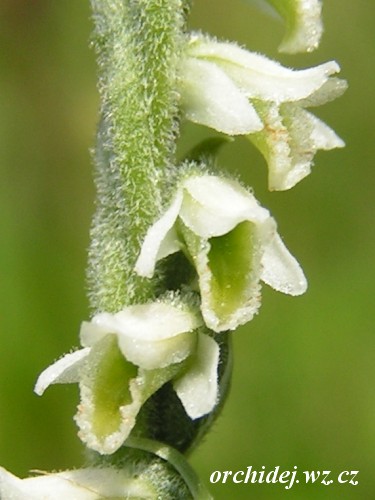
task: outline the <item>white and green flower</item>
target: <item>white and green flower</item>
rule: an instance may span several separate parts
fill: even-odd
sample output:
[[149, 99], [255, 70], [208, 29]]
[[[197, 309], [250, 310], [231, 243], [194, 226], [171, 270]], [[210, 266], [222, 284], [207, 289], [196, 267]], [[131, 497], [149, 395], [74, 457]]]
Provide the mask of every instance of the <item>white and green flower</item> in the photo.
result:
[[220, 42], [203, 35], [193, 34], [187, 46], [186, 55], [181, 64], [181, 74], [180, 83], [181, 103], [186, 117], [191, 121], [208, 126], [229, 135], [246, 135], [258, 148], [268, 162], [269, 172], [269, 188], [273, 190], [285, 190], [290, 188], [310, 173], [311, 167], [315, 153], [320, 149], [327, 150], [344, 146], [343, 142], [330, 128], [304, 108], [322, 104], [342, 94], [347, 83], [331, 76], [339, 72], [339, 66], [333, 61], [312, 68], [300, 70], [292, 70], [262, 56], [243, 49], [233, 43]]
[[150, 482], [143, 479], [133, 477], [126, 471], [108, 467], [79, 469], [54, 473], [46, 473], [38, 476], [21, 479], [17, 477], [0, 467], [0, 498], [4, 500], [97, 500], [98, 498], [127, 499], [132, 498], [153, 499], [157, 496], [155, 489]]
[[138, 413], [145, 401], [165, 383], [172, 380], [177, 394], [191, 419], [198, 418], [212, 411], [217, 401], [218, 393], [217, 369], [219, 360], [219, 347], [213, 339], [202, 332], [202, 322], [201, 317], [174, 296], [173, 300], [130, 306], [114, 314], [104, 312], [94, 316], [91, 321], [82, 323], [80, 338], [84, 349], [68, 354], [45, 370], [38, 379], [35, 390], [40, 396], [50, 384], [80, 382], [81, 400], [75, 419], [80, 429], [80, 438], [91, 448], [103, 454], [114, 453], [128, 437], [135, 424]]
[[303, 294], [307, 286], [305, 277], [298, 263], [285, 246], [277, 232], [276, 223], [267, 210], [259, 205], [252, 193], [246, 190], [237, 182], [210, 175], [196, 175], [182, 181], [170, 206], [162, 216], [147, 232], [136, 265], [136, 270], [139, 275], [149, 277], [153, 275], [157, 261], [175, 252], [182, 250], [193, 264], [197, 272], [201, 297], [201, 309], [206, 325], [216, 332], [234, 329], [250, 320], [258, 310], [260, 305], [260, 280], [264, 281], [278, 291], [293, 295]]

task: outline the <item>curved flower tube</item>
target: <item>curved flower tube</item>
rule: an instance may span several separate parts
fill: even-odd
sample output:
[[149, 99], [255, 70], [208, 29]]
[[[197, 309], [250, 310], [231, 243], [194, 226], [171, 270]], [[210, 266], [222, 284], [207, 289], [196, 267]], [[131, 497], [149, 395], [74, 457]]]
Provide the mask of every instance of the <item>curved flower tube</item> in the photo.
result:
[[305, 107], [320, 105], [341, 95], [346, 88], [346, 82], [332, 77], [340, 69], [337, 63], [333, 61], [312, 68], [301, 70], [292, 70], [262, 56], [243, 49], [233, 43], [220, 42], [203, 35], [193, 34], [187, 46], [186, 56], [181, 65], [181, 81], [180, 85], [181, 101], [186, 117], [191, 121], [208, 126], [229, 135], [247, 135], [264, 156], [269, 166], [269, 189], [274, 190], [288, 190], [310, 173], [312, 163], [315, 153], [320, 149], [327, 150], [344, 146], [344, 142], [326, 125], [310, 113], [305, 111]]
[[91, 321], [82, 323], [80, 338], [83, 349], [66, 355], [44, 371], [39, 377], [34, 391], [40, 396], [50, 384], [80, 382], [81, 400], [75, 419], [80, 429], [80, 438], [91, 448], [103, 454], [114, 453], [128, 437], [136, 422], [137, 415], [145, 401], [169, 380], [173, 381], [176, 392], [189, 416], [194, 420], [212, 411], [217, 402], [218, 394], [217, 368], [219, 361], [219, 348], [216, 342], [203, 332], [201, 319], [190, 309], [175, 298], [170, 302], [160, 302], [130, 306], [115, 314], [101, 313], [94, 316]]
[[164, 214], [147, 232], [135, 269], [139, 275], [149, 277], [153, 275], [157, 261], [181, 249], [194, 264], [198, 277], [201, 296], [201, 311], [206, 324], [209, 328], [217, 332], [234, 329], [252, 319], [260, 307], [260, 279], [279, 291], [293, 295], [303, 294], [307, 286], [303, 272], [295, 259], [286, 248], [276, 230], [276, 223], [267, 210], [261, 207], [253, 195], [247, 191], [237, 182], [209, 175], [197, 175], [188, 178], [181, 182], [174, 199]]

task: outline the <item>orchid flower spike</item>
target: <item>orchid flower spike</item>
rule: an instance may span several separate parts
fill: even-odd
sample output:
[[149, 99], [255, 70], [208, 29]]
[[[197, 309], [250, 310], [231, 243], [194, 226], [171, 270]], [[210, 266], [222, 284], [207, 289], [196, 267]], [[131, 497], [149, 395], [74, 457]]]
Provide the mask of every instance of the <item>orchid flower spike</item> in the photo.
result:
[[157, 496], [155, 489], [150, 482], [143, 479], [131, 477], [126, 471], [108, 467], [98, 468], [88, 468], [41, 475], [24, 479], [19, 478], [0, 467], [0, 498], [4, 500], [96, 500], [100, 498], [106, 498], [127, 499], [132, 498], [153, 499]]
[[260, 279], [277, 290], [292, 295], [303, 294], [307, 286], [303, 272], [294, 257], [288, 251], [277, 232], [275, 222], [266, 209], [261, 207], [251, 192], [244, 189], [238, 182], [209, 175], [195, 175], [182, 181], [170, 206], [157, 222], [147, 231], [135, 269], [140, 276], [152, 277], [157, 261], [181, 249], [193, 263], [197, 272], [201, 297], [201, 310], [206, 326], [217, 332], [234, 329], [252, 319], [259, 309], [260, 303]]
[[319, 149], [326, 150], [345, 146], [343, 142], [330, 128], [304, 108], [319, 105], [338, 97], [346, 88], [346, 81], [331, 77], [340, 70], [338, 64], [333, 61], [312, 68], [301, 70], [292, 70], [262, 56], [243, 49], [233, 43], [220, 42], [206, 36], [193, 33], [187, 46], [186, 57], [182, 60], [180, 85], [181, 103], [187, 118], [196, 123], [202, 124], [229, 135], [246, 135], [262, 153], [268, 163], [269, 173], [269, 189], [274, 190], [288, 190], [310, 173], [314, 155]]
[[139, 411], [146, 400], [168, 381], [172, 380], [177, 394], [190, 418], [194, 419], [211, 412], [217, 403], [218, 393], [218, 381], [219, 345], [203, 331], [201, 317], [175, 296], [173, 300], [130, 306], [114, 314], [104, 312], [94, 316], [91, 321], [82, 323], [80, 337], [83, 349], [66, 355], [42, 372], [36, 384], [35, 391], [40, 396], [50, 384], [80, 382], [81, 400], [75, 419], [80, 429], [79, 436], [89, 447], [103, 454], [113, 453], [124, 443], [134, 426]]

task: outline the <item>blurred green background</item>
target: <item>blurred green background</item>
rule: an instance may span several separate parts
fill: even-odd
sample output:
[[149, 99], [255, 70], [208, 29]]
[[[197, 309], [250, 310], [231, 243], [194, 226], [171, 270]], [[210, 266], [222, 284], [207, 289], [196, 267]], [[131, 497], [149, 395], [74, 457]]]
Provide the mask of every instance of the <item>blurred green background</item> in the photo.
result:
[[[234, 335], [235, 364], [232, 391], [220, 419], [190, 459], [206, 483], [214, 470], [245, 470], [247, 466], [268, 471], [279, 465], [281, 470], [331, 470], [335, 476], [342, 470], [359, 470], [359, 485], [297, 485], [288, 491], [281, 485], [210, 485], [215, 498], [375, 499], [375, 395], [374, 370], [375, 198], [374, 137], [375, 115], [375, 3], [367, 0], [325, 0], [324, 9], [325, 34], [319, 51], [304, 56], [281, 56], [275, 51], [284, 31], [282, 25], [243, 0], [196, 0], [190, 25], [226, 39], [234, 39], [289, 66], [305, 67], [336, 58], [351, 86], [342, 98], [316, 110], [316, 114], [330, 124], [347, 143], [346, 149], [318, 154], [313, 173], [290, 192], [267, 193], [265, 162], [247, 141], [239, 139], [222, 150], [219, 164], [240, 175], [245, 182], [254, 186], [258, 199], [273, 212], [286, 243], [301, 263], [309, 280], [309, 292], [301, 298], [290, 298], [264, 287], [261, 314]], [[88, 48], [91, 26], [88, 0], [0, 0], [0, 436], [0, 464], [22, 477], [32, 468], [49, 470], [80, 466], [83, 452], [72, 419], [78, 399], [77, 386], [59, 386], [51, 389], [40, 399], [32, 391], [38, 372], [76, 344], [80, 322], [88, 316], [85, 288], [86, 249], [94, 196], [89, 149], [93, 145], [97, 116], [96, 68], [93, 51]], [[184, 148], [209, 132], [201, 127], [184, 127]]]

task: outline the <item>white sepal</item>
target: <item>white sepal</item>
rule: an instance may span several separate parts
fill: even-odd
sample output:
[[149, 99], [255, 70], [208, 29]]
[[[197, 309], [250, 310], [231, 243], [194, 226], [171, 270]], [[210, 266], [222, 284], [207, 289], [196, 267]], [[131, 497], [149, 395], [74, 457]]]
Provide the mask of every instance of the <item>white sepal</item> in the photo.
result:
[[295, 296], [303, 294], [307, 288], [307, 282], [302, 270], [295, 258], [290, 253], [284, 244], [277, 232], [264, 248], [261, 261], [262, 266], [261, 279], [274, 289], [283, 293]]
[[78, 382], [80, 377], [80, 371], [89, 353], [90, 349], [87, 347], [65, 355], [60, 359], [45, 369], [38, 377], [34, 390], [37, 395], [41, 396], [51, 384], [74, 383]]
[[198, 338], [198, 344], [196, 352], [192, 357], [188, 371], [183, 375], [174, 381], [174, 388], [188, 415], [193, 419], [199, 418], [211, 412], [214, 408], [218, 399], [218, 377], [219, 347], [215, 340], [203, 333], [199, 333]]
[[182, 200], [182, 191], [177, 191], [176, 196], [170, 206], [161, 218], [148, 230], [139, 256], [135, 266], [135, 270], [140, 276], [149, 277], [153, 275], [156, 262], [161, 259], [181, 249], [179, 241], [174, 229], [174, 225], [180, 211]]

